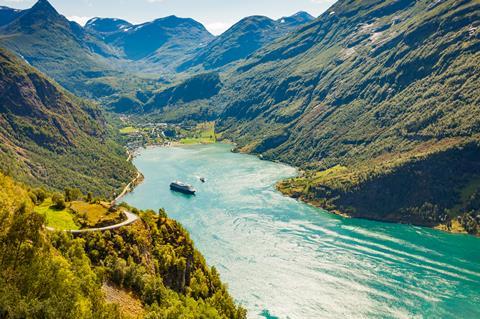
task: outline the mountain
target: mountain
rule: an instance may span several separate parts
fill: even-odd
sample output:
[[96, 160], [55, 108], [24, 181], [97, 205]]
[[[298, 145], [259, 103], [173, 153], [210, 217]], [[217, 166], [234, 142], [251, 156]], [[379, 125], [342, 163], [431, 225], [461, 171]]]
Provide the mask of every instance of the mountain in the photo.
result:
[[107, 75], [114, 74], [107, 64], [106, 57], [114, 57], [114, 52], [104, 43], [84, 30], [81, 26], [74, 22], [69, 21], [55, 10], [47, 0], [39, 0], [31, 9], [21, 11], [9, 24], [0, 27], [0, 45], [9, 49], [20, 55], [31, 64], [55, 79], [61, 84], [73, 92], [85, 95], [91, 88], [88, 84], [89, 80]]
[[[319, 167], [328, 167], [346, 158], [369, 159], [374, 155], [401, 150], [409, 150], [429, 140], [471, 136], [478, 132], [476, 112], [478, 94], [474, 88], [478, 82], [479, 32], [477, 26], [479, 4], [474, 1], [443, 1], [433, 4], [429, 1], [394, 0], [385, 2], [373, 1], [359, 3], [354, 1], [339, 1], [317, 20], [291, 35], [262, 50], [239, 67], [231, 82], [237, 87], [243, 88], [227, 106], [222, 115], [226, 123], [233, 118], [232, 127], [255, 127], [260, 123], [265, 123], [265, 136], [269, 138], [286, 137], [271, 143], [245, 137], [243, 144], [275, 158], [279, 156], [297, 164], [309, 162]], [[224, 89], [235, 89], [227, 84]], [[306, 141], [299, 145], [298, 140]]]
[[470, 222], [480, 209], [478, 201], [480, 172], [478, 144], [480, 132], [479, 68], [480, 64], [480, 4], [475, 1], [354, 1], [344, 0], [336, 3], [316, 21], [258, 52], [237, 69], [236, 75], [231, 75], [219, 95], [229, 96], [221, 101], [229, 101], [220, 116], [225, 138], [234, 137], [244, 150], [262, 154], [265, 158], [285, 161], [308, 169], [303, 177], [282, 185], [284, 191], [327, 208], [355, 216], [428, 225], [454, 221], [458, 217]]
[[[115, 32], [104, 33], [100, 32], [106, 42], [121, 51], [126, 59], [137, 61], [142, 59], [148, 63], [153, 64], [157, 67], [161, 65], [167, 68], [176, 61], [182, 58], [187, 54], [191, 53], [210, 42], [214, 37], [207, 31], [203, 25], [192, 19], [182, 18], [174, 16], [170, 16], [138, 25], [126, 27], [122, 27]], [[87, 25], [87, 29], [98, 32], [98, 26], [93, 28], [92, 24], [98, 24], [109, 25], [110, 29], [115, 28], [112, 24], [113, 19], [107, 20], [103, 19], [101, 20], [96, 20]]]
[[106, 35], [120, 31], [122, 31], [128, 28], [134, 26], [127, 21], [121, 19], [111, 18], [100, 18], [96, 17], [91, 19], [86, 23], [85, 28], [88, 31], [102, 35]]
[[67, 187], [77, 187], [109, 198], [133, 178], [135, 171], [132, 164], [127, 162], [124, 148], [116, 142], [103, 114], [98, 108], [72, 95], [31, 67], [5, 50], [0, 48], [0, 170], [20, 181], [36, 186], [44, 186], [49, 188], [62, 190]]
[[15, 19], [20, 13], [21, 15], [21, 10], [9, 8], [10, 7], [0, 6], [0, 27], [9, 23]]
[[200, 73], [188, 78], [181, 82], [165, 87], [154, 93], [152, 97], [144, 104], [143, 111], [149, 114], [154, 113], [161, 113], [164, 117], [170, 112], [178, 119], [179, 114], [176, 113], [178, 104], [190, 103], [189, 108], [189, 119], [200, 119], [206, 114], [202, 114], [203, 106], [209, 99], [218, 94], [222, 87], [222, 81], [219, 74], [215, 72], [209, 72], [207, 73]]
[[222, 34], [204, 48], [199, 51], [193, 58], [184, 62], [179, 68], [180, 71], [196, 66], [201, 65], [207, 70], [221, 67], [233, 62], [243, 59], [247, 57], [259, 49], [299, 27], [304, 24], [315, 19], [307, 13], [300, 12], [290, 17], [285, 17], [275, 21], [267, 17], [261, 16], [252, 16], [243, 19]]
[[[241, 151], [259, 154], [266, 159], [283, 161], [301, 167], [305, 172], [301, 177], [279, 184], [283, 192], [331, 210], [358, 217], [452, 228], [460, 221], [459, 229], [475, 233], [480, 222], [479, 150], [480, 128], [479, 72], [480, 60], [480, 3], [471, 0], [419, 1], [400, 0], [368, 1], [341, 0], [316, 20], [259, 50], [224, 74], [222, 90], [203, 104], [217, 114], [217, 127], [223, 137], [235, 141]], [[185, 118], [185, 112], [196, 107], [195, 103], [176, 104], [176, 113]]]

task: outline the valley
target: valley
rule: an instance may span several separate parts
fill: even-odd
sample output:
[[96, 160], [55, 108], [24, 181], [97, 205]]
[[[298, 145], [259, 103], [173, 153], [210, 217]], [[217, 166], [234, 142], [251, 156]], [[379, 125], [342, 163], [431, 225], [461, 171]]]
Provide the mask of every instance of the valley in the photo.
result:
[[[171, 16], [140, 25], [117, 19], [92, 19], [83, 30], [83, 39], [66, 28], [68, 21], [45, 0], [25, 12], [26, 18], [14, 20], [0, 30], [7, 37], [14, 25], [25, 23], [40, 14], [54, 17], [40, 30], [53, 29], [74, 41], [83, 41], [81, 45], [87, 53], [74, 50], [87, 62], [91, 54], [102, 54], [95, 60], [107, 62], [100, 72], [83, 73], [83, 83], [96, 83], [84, 88], [74, 83], [78, 79], [55, 67], [49, 74], [82, 96], [93, 97], [108, 110], [132, 117], [141, 126], [153, 123], [194, 126], [198, 123], [215, 121], [217, 135], [237, 143], [239, 150], [297, 166], [313, 177], [337, 166], [346, 167], [350, 176], [334, 176], [336, 185], [318, 178], [298, 180], [284, 191], [327, 209], [339, 210], [348, 215], [423, 225], [448, 224], [462, 220], [469, 233], [478, 233], [478, 223], [475, 195], [467, 201], [461, 199], [462, 190], [479, 178], [477, 161], [469, 162], [468, 173], [450, 187], [453, 193], [450, 201], [442, 201], [440, 193], [433, 192], [416, 200], [397, 204], [384, 210], [362, 203], [361, 193], [351, 194], [342, 205], [333, 204], [329, 197], [354, 189], [359, 185], [381, 189], [389, 174], [398, 171], [411, 171], [411, 167], [427, 168], [416, 164], [422, 161], [441, 167], [435, 160], [462, 148], [479, 144], [478, 85], [479, 5], [474, 1], [441, 1], [434, 5], [427, 1], [369, 1], [353, 4], [345, 0], [338, 2], [316, 20], [303, 12], [277, 20], [256, 16], [243, 19], [216, 38], [195, 21]], [[27, 42], [9, 39], [2, 44], [17, 52], [41, 70], [49, 66], [42, 60], [34, 61], [28, 58]], [[148, 134], [139, 134], [128, 143], [134, 147], [150, 143], [163, 143], [165, 139], [152, 129]], [[144, 47], [139, 44], [151, 33], [162, 34], [159, 41]], [[32, 54], [50, 59], [55, 56], [37, 50], [50, 44], [42, 43]], [[91, 39], [101, 42], [105, 51], [91, 50]], [[405, 198], [410, 196], [389, 184], [398, 197]], [[168, 69], [158, 60], [159, 55], [169, 61]], [[73, 80], [70, 84], [62, 82], [65, 75]], [[432, 180], [425, 179], [418, 183], [432, 185]], [[72, 52], [60, 60], [76, 58]], [[113, 72], [106, 65], [118, 65]], [[423, 64], [422, 70], [414, 68], [415, 64]], [[105, 50], [118, 53], [110, 57]], [[81, 69], [100, 69], [92, 65]], [[138, 71], [125, 69], [126, 64]], [[424, 174], [418, 170], [408, 174]], [[139, 63], [150, 70], [146, 73]], [[188, 28], [192, 34], [183, 35]], [[174, 47], [179, 52], [167, 51]]]
[[[0, 318], [252, 318], [400, 318], [405, 317], [478, 318], [480, 205], [480, 3], [475, 0], [338, 0], [316, 18], [303, 10], [289, 15], [246, 15], [217, 35], [209, 24], [175, 14], [150, 12], [148, 20], [128, 19], [96, 13], [103, 5], [91, 5], [88, 17], [71, 16], [47, 0], [38, 0], [30, 7], [17, 3], [23, 10], [0, 6], [0, 250]], [[176, 180], [190, 184], [198, 191], [191, 197], [169, 191], [168, 184]], [[150, 6], [174, 6], [180, 4], [149, 1], [131, 12]]]

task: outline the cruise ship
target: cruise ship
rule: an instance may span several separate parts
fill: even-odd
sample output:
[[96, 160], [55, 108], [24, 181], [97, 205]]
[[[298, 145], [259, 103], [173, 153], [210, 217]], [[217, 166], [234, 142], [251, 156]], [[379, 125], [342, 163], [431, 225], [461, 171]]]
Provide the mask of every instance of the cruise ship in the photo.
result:
[[194, 195], [196, 192], [196, 190], [190, 185], [177, 181], [170, 183], [170, 189], [174, 191], [180, 192], [185, 194]]

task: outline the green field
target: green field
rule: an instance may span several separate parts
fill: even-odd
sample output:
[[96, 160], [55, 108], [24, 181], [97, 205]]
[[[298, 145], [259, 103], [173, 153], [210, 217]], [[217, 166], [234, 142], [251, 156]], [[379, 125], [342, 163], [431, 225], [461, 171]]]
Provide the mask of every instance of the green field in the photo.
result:
[[192, 131], [185, 132], [186, 137], [180, 140], [180, 143], [188, 145], [189, 144], [208, 144], [215, 143], [216, 141], [215, 126], [215, 122], [204, 122], [206, 123], [201, 123], [196, 126]]
[[60, 230], [76, 230], [80, 227], [74, 223], [73, 216], [70, 212], [68, 208], [61, 210], [56, 209], [52, 206], [52, 202], [50, 198], [48, 198], [39, 206], [35, 207], [35, 212], [46, 215], [46, 225], [55, 229]]
[[108, 207], [109, 203], [97, 204], [89, 203], [81, 201], [74, 201], [70, 203], [70, 210], [79, 217], [79, 223], [85, 228], [92, 228], [97, 227], [99, 223], [103, 225], [108, 224], [114, 224], [120, 222], [122, 219], [121, 211], [109, 212]]
[[134, 127], [130, 126], [129, 127], [125, 127], [119, 130], [121, 134], [126, 134], [124, 135], [135, 133], [139, 132], [137, 131], [139, 130]]

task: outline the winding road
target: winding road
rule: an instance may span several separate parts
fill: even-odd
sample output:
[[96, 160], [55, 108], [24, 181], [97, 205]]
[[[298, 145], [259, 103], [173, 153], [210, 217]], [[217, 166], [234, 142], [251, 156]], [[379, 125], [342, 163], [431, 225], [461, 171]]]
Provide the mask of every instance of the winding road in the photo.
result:
[[138, 171], [137, 170], [137, 175], [123, 190], [120, 195], [119, 195], [115, 198], [114, 202], [117, 202], [130, 191], [131, 191], [131, 187], [137, 180], [141, 178], [142, 174]]
[[[139, 216], [136, 215], [130, 212], [125, 212], [127, 218], [128, 219], [118, 224], [113, 225], [100, 228], [93, 228], [78, 230], [64, 230], [62, 231], [74, 234], [80, 234], [92, 232], [102, 232], [104, 231], [117, 229], [121, 227], [129, 225], [133, 223], [138, 220], [139, 220]], [[51, 231], [55, 231], [55, 229], [50, 227], [46, 227], [47, 230]]]

